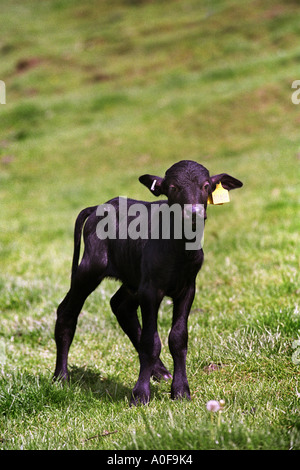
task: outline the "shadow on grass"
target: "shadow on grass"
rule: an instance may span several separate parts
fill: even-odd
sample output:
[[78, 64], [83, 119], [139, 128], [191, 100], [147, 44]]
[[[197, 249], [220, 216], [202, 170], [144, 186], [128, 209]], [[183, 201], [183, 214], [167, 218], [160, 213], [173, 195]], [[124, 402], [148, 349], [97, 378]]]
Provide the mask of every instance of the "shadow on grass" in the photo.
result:
[[[0, 415], [13, 418], [24, 416], [33, 415], [40, 412], [53, 409], [65, 410], [78, 407], [83, 409], [92, 406], [95, 400], [101, 403], [124, 403], [124, 406], [128, 406], [131, 398], [132, 388], [125, 385], [116, 377], [111, 378], [103, 375], [100, 371], [96, 371], [86, 367], [71, 366], [69, 369], [70, 375], [70, 383], [65, 383], [58, 381], [52, 382], [52, 374], [32, 374], [25, 371], [18, 371], [12, 372], [6, 371], [2, 373], [0, 383]], [[151, 383], [151, 398], [156, 398], [156, 400], [163, 400], [169, 393], [169, 387], [167, 383]]]
[[131, 389], [125, 386], [116, 379], [105, 378], [101, 374], [90, 369], [77, 367], [70, 367], [70, 384], [65, 384], [52, 381], [52, 376], [41, 374], [36, 375], [25, 372], [17, 371], [13, 373], [9, 372], [2, 373], [0, 383], [0, 415], [13, 418], [29, 415], [33, 415], [47, 409], [58, 409], [63, 410], [72, 407], [90, 407], [94, 401], [115, 403], [129, 401], [131, 393]]
[[[103, 376], [98, 370], [97, 372], [89, 368], [83, 367], [72, 366], [69, 368], [70, 376], [70, 383], [71, 385], [79, 386], [81, 390], [101, 400], [108, 400], [112, 402], [118, 402], [128, 399], [128, 404], [131, 398], [132, 390], [136, 381], [132, 381], [132, 388], [127, 387], [116, 378], [110, 378]], [[170, 381], [158, 381], [153, 379], [150, 384], [151, 392], [151, 399], [162, 400], [168, 395], [170, 395]]]
[[79, 387], [84, 393], [91, 394], [95, 397], [101, 400], [105, 399], [114, 402], [122, 401], [126, 398], [130, 399], [132, 389], [124, 385], [116, 378], [110, 378], [101, 374], [101, 372], [85, 367], [70, 366], [69, 370], [70, 374], [70, 384]]

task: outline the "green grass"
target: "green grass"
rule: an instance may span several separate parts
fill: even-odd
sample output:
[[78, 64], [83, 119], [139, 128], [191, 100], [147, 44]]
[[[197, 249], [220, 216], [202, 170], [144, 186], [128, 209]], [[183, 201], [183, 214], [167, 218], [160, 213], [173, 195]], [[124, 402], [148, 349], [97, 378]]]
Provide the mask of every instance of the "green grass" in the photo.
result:
[[[300, 41], [300, 14], [298, 1], [268, 0], [264, 2], [228, 0], [142, 1], [34, 1], [1, 1], [0, 78], [6, 82], [6, 105], [0, 105], [0, 262], [0, 449], [300, 449], [299, 393], [300, 389], [299, 365], [292, 358], [294, 341], [300, 338], [299, 283], [299, 134], [300, 108], [291, 103], [292, 81], [299, 79]], [[189, 320], [188, 375], [193, 401], [170, 401], [170, 383], [152, 383], [152, 400], [147, 407], [129, 408], [129, 398], [139, 372], [136, 353], [110, 311], [109, 300], [118, 284], [107, 280], [88, 299], [81, 314], [70, 356], [71, 386], [50, 383], [55, 361], [54, 325], [56, 308], [68, 289], [73, 245], [73, 226], [77, 214], [83, 207], [100, 203], [116, 195], [152, 199], [137, 179], [142, 173], [162, 174], [172, 163], [184, 158], [198, 160], [213, 173], [228, 172], [244, 182], [243, 189], [233, 192], [230, 205], [209, 208], [205, 236], [205, 263], [197, 279], [197, 294]], [[173, 367], [167, 344], [172, 310], [166, 299], [158, 315], [162, 343], [162, 356], [169, 369]], [[207, 412], [206, 403], [212, 399], [226, 400], [222, 414]], [[210, 374], [208, 365], [220, 365]]]

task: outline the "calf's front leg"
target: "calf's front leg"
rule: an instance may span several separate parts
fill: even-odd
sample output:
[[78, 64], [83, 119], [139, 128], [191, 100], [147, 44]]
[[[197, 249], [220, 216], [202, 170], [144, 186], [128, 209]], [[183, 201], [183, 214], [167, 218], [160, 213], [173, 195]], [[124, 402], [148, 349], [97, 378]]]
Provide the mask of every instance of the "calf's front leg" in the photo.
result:
[[169, 336], [169, 346], [174, 362], [174, 370], [173, 379], [171, 387], [171, 399], [185, 398], [190, 399], [190, 392], [186, 372], [186, 360], [188, 340], [188, 330], [187, 325], [189, 313], [195, 296], [195, 285], [191, 285], [180, 298], [173, 299], [173, 316], [172, 327]]
[[138, 351], [139, 352], [140, 370], [138, 380], [132, 392], [131, 405], [146, 404], [150, 401], [150, 379], [154, 367], [158, 362], [161, 349], [161, 344], [157, 329], [157, 319], [158, 311], [162, 298], [156, 291], [157, 290], [148, 287], [148, 288], [139, 291], [139, 300], [142, 316], [142, 329]]

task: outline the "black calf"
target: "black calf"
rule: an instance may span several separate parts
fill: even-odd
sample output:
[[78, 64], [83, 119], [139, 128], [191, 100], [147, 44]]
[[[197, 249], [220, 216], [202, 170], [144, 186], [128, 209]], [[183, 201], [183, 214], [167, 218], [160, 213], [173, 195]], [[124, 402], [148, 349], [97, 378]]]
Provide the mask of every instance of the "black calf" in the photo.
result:
[[[131, 404], [146, 404], [150, 398], [150, 377], [168, 379], [172, 376], [160, 359], [161, 344], [157, 329], [157, 316], [159, 307], [164, 296], [170, 296], [173, 301], [173, 317], [169, 340], [169, 346], [174, 362], [174, 368], [171, 394], [172, 399], [183, 397], [190, 398], [190, 392], [186, 372], [186, 360], [188, 337], [187, 327], [188, 317], [195, 294], [195, 280], [203, 262], [203, 251], [201, 246], [196, 249], [187, 249], [184, 235], [179, 239], [174, 236], [174, 224], [170, 223], [171, 228], [169, 239], [162, 238], [161, 230], [158, 238], [150, 237], [151, 221], [149, 214], [148, 237], [132, 239], [120, 236], [120, 220], [115, 220], [116, 237], [100, 238], [97, 234], [97, 223], [104, 218], [98, 217], [97, 206], [82, 210], [76, 221], [74, 235], [74, 252], [70, 290], [58, 308], [55, 330], [55, 337], [57, 348], [57, 359], [54, 377], [68, 379], [67, 361], [69, 349], [74, 336], [78, 316], [86, 299], [105, 277], [112, 277], [121, 281], [122, 285], [111, 300], [111, 308], [123, 330], [128, 336], [138, 353], [140, 362], [140, 373], [132, 393]], [[166, 173], [164, 178], [148, 175], [140, 176], [140, 182], [147, 186], [155, 196], [165, 195], [168, 199], [152, 203], [130, 200], [126, 201], [128, 211], [137, 201], [144, 206], [148, 215], [152, 209], [166, 205], [173, 208], [175, 203], [182, 208], [182, 213], [186, 216], [185, 206], [189, 203], [193, 217], [201, 204], [202, 218], [206, 219], [206, 210], [208, 198], [220, 181], [225, 189], [229, 190], [241, 187], [242, 182], [226, 174], [211, 176], [206, 168], [194, 161], [182, 161], [173, 165]], [[85, 250], [81, 261], [78, 266], [80, 247], [81, 233], [84, 224], [84, 234]], [[119, 215], [120, 201], [118, 197], [109, 202]], [[141, 307], [142, 321], [142, 328], [137, 317], [137, 308]]]

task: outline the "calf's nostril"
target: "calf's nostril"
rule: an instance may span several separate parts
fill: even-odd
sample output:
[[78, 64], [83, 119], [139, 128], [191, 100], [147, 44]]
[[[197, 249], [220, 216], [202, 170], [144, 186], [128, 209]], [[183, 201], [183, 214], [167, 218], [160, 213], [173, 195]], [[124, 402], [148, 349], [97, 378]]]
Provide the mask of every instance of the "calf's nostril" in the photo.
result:
[[206, 212], [203, 204], [189, 204], [191, 205], [186, 205], [184, 209], [184, 217], [187, 219], [198, 217], [206, 219]]

